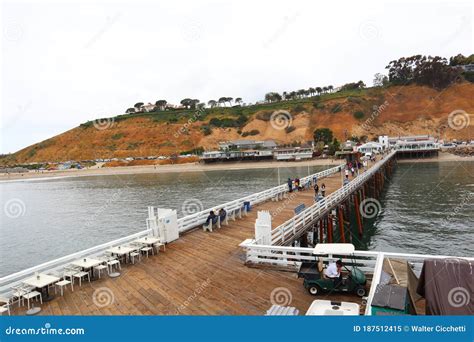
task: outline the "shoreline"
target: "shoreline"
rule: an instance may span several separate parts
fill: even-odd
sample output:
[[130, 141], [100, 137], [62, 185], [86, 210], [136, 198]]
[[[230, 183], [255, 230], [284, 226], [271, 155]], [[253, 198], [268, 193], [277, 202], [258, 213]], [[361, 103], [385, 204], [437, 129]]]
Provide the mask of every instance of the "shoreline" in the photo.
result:
[[[6, 174], [0, 174], [0, 183], [3, 182], [29, 180], [39, 180], [56, 179], [76, 177], [93, 176], [142, 174], [165, 173], [198, 172], [230, 170], [260, 169], [293, 167], [320, 166], [335, 166], [343, 162], [339, 159], [334, 160], [330, 159], [313, 159], [306, 161], [271, 161], [249, 162], [226, 162], [211, 164], [190, 163], [170, 165], [150, 165], [109, 167], [63, 170], [57, 170], [40, 172], [32, 171], [26, 173]], [[474, 161], [474, 156], [468, 157], [462, 157], [446, 152], [440, 152], [438, 156], [434, 157], [418, 159], [406, 159], [398, 160], [399, 163], [428, 162], [470, 161]]]

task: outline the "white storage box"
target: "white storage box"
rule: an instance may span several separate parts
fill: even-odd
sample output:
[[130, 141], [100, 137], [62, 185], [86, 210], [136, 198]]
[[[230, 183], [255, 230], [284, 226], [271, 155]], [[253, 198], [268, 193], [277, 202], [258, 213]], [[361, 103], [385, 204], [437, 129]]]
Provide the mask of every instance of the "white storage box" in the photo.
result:
[[327, 300], [314, 300], [309, 308], [306, 313], [306, 315], [316, 315], [320, 316], [329, 315], [335, 315], [339, 316], [346, 315], [350, 315], [354, 316], [360, 314], [360, 308], [359, 304], [355, 303], [347, 302], [335, 302]]

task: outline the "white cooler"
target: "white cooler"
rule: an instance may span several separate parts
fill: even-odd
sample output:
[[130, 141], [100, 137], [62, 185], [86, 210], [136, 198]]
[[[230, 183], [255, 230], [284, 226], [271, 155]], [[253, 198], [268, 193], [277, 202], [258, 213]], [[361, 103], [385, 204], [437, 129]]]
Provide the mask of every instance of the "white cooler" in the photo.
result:
[[360, 308], [359, 304], [355, 303], [347, 302], [335, 302], [327, 300], [314, 300], [309, 308], [306, 313], [306, 315], [315, 315], [319, 316], [332, 315], [340, 316], [345, 315], [350, 315], [355, 316], [360, 314]]

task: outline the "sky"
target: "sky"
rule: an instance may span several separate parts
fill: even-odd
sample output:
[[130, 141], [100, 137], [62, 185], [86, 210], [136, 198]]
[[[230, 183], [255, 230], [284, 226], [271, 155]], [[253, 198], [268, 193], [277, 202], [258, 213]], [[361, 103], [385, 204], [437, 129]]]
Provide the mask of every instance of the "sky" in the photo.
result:
[[282, 92], [311, 87], [332, 85], [336, 87], [348, 82], [361, 80], [372, 86], [373, 74], [386, 71], [385, 67], [391, 60], [416, 54], [438, 55], [447, 57], [460, 53], [468, 55], [473, 53], [473, 1], [287, 1], [243, 0], [213, 1], [201, 0], [187, 1], [173, 0], [151, 1], [62, 1], [2, 1], [1, 86], [0, 153], [10, 153], [73, 128], [86, 121], [121, 114], [137, 102], [153, 102], [163, 98], [174, 104], [187, 97], [196, 98], [204, 102], [221, 97], [242, 97], [244, 102], [254, 102], [263, 99], [265, 93], [272, 91]]

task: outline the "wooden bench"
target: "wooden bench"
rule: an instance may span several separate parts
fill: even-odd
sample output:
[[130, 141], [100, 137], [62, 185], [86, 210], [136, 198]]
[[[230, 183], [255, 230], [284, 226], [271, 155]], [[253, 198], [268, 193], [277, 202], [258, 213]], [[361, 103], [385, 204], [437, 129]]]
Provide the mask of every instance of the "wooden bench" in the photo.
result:
[[300, 214], [301, 212], [305, 210], [305, 208], [306, 208], [304, 203], [301, 204], [296, 207], [295, 207], [294, 211], [296, 215]]

